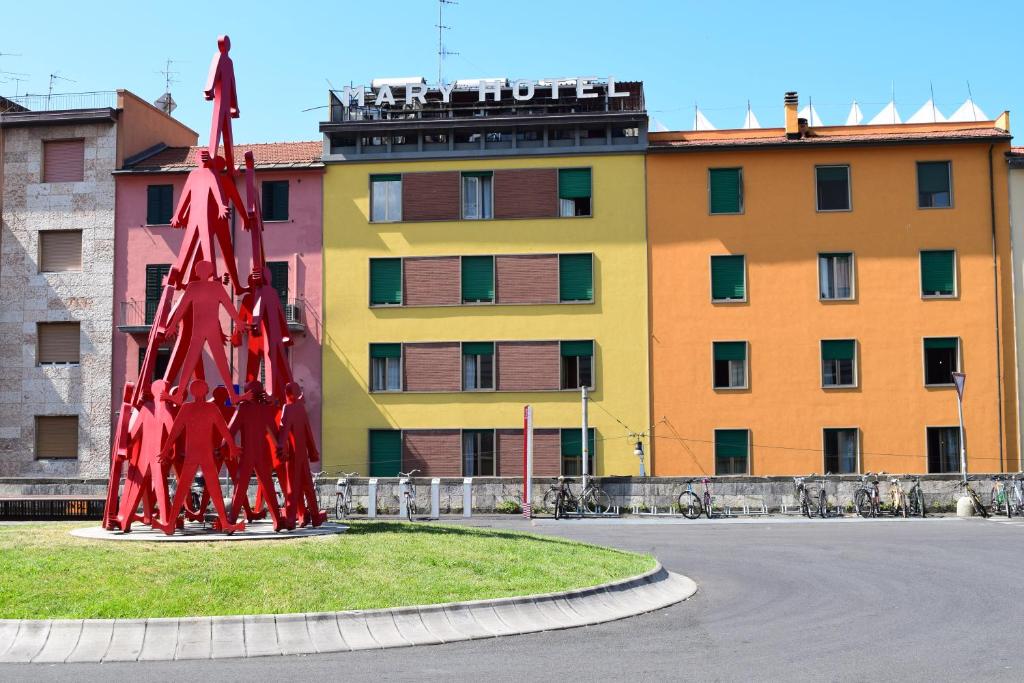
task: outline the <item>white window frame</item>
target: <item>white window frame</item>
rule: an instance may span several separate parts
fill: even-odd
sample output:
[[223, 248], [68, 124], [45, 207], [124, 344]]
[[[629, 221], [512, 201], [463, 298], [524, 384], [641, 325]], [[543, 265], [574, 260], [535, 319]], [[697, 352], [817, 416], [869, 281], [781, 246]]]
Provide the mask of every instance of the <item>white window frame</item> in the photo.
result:
[[922, 337], [921, 346], [921, 358], [924, 386], [929, 388], [942, 387], [955, 387], [954, 382], [944, 383], [928, 383], [927, 370], [927, 351], [925, 347], [925, 341], [929, 339], [940, 339], [955, 338], [957, 343], [956, 348], [956, 366], [951, 372], [961, 372], [962, 364], [962, 339], [957, 335], [930, 335], [932, 336]]
[[[461, 352], [462, 360], [461, 366], [462, 380], [462, 385], [463, 391], [474, 392], [480, 392], [495, 391], [496, 367], [496, 354], [469, 354]], [[486, 355], [491, 356], [491, 386], [487, 387], [468, 387], [466, 381], [465, 365], [467, 357], [474, 358], [475, 368], [475, 372], [478, 385], [481, 374], [481, 358]]]
[[[396, 180], [373, 180], [371, 176], [370, 185], [370, 222], [377, 223], [402, 222], [402, 179]], [[382, 218], [377, 218], [374, 214], [375, 197], [377, 192], [378, 186], [384, 186], [384, 205], [385, 216]], [[390, 211], [392, 195], [393, 192], [397, 192], [397, 216], [392, 216]]]
[[[711, 365], [712, 385], [713, 391], [740, 391], [749, 389], [750, 369], [750, 348], [749, 341], [745, 340], [713, 340], [711, 343]], [[745, 344], [744, 377], [742, 385], [738, 386], [716, 386], [715, 381], [715, 367], [714, 348], [716, 343], [731, 343], [738, 342]]]
[[[392, 357], [378, 358], [371, 357], [370, 380], [370, 389], [371, 393], [397, 393], [403, 391], [402, 383], [403, 368], [402, 366], [403, 356], [396, 359]], [[384, 361], [384, 388], [374, 388], [375, 372], [375, 363], [378, 361]], [[388, 371], [392, 363], [397, 361], [398, 368], [398, 388], [388, 388], [388, 379], [391, 375]]]
[[[851, 389], [858, 388], [859, 384], [859, 343], [858, 339], [846, 337], [844, 338], [837, 338], [821, 339], [819, 342], [819, 359], [821, 388], [827, 390], [840, 389]], [[852, 374], [853, 384], [826, 384], [825, 379], [825, 373], [823, 353], [824, 343], [828, 341], [853, 341], [854, 347]]]
[[[748, 427], [717, 427], [713, 428], [712, 451], [712, 469], [715, 473], [714, 476], [750, 476], [752, 467], [752, 430]], [[716, 450], [717, 444], [717, 431], [736, 431], [738, 430], [746, 431], [747, 437], [747, 446], [746, 467], [745, 472], [741, 473], [727, 474], [719, 475], [717, 472], [717, 454]]]
[[[835, 213], [852, 212], [852, 166], [848, 163], [837, 163], [833, 164], [819, 164], [814, 166], [814, 196], [816, 211], [818, 213]], [[842, 209], [822, 209], [820, 206], [818, 188], [818, 170], [825, 168], [845, 168], [847, 171], [847, 180], [848, 208]]]
[[[958, 250], [954, 248], [925, 248], [919, 250], [918, 259], [918, 287], [920, 298], [926, 300], [959, 299], [959, 257]], [[953, 294], [926, 294], [923, 289], [923, 252], [950, 251], [953, 255]], [[947, 208], [945, 207], [935, 207], [938, 208]]]
[[[854, 252], [837, 250], [839, 251], [830, 251], [818, 252], [817, 257], [817, 284], [819, 301], [824, 302], [851, 301], [856, 300], [856, 258]], [[850, 295], [847, 297], [825, 297], [821, 291], [822, 263], [823, 256], [828, 255], [834, 256], [844, 254], [849, 255], [850, 263]], [[833, 273], [833, 286], [835, 279]]]
[[[748, 302], [749, 296], [749, 288], [748, 265], [745, 254], [710, 254], [708, 258], [709, 291], [710, 297], [710, 301], [714, 304], [744, 304]], [[713, 262], [715, 257], [741, 257], [743, 260], [743, 286], [744, 296], [740, 299], [718, 299], [714, 298], [713, 280]]]
[[[461, 183], [461, 203], [462, 219], [467, 220], [493, 220], [494, 205], [493, 198], [493, 175], [485, 177], [488, 181], [485, 189], [484, 177], [463, 175], [460, 177]], [[472, 215], [468, 210], [467, 199], [470, 191], [474, 195], [475, 205], [475, 211]], [[468, 190], [466, 181], [472, 181], [467, 184], [472, 185], [472, 190]], [[485, 195], [490, 199], [485, 204]]]
[[[915, 160], [915, 204], [917, 209], [924, 210], [946, 210], [955, 208], [954, 181], [953, 176], [951, 159], [942, 159], [926, 160]], [[949, 190], [949, 195], [950, 201], [948, 206], [921, 206], [920, 202], [919, 163], [946, 163], [948, 168]]]
[[962, 446], [959, 442], [956, 455], [957, 469], [954, 471], [942, 473], [932, 473], [929, 468], [928, 435], [929, 429], [952, 429], [957, 435], [958, 442], [966, 436], [960, 430], [959, 425], [936, 424], [929, 424], [924, 426], [925, 436], [924, 463], [923, 464], [922, 473], [931, 474], [954, 474], [958, 475], [962, 474], [960, 455]]
[[[826, 431], [831, 430], [845, 430], [854, 432], [856, 441], [855, 448], [855, 472], [843, 474], [858, 474], [863, 472], [861, 445], [861, 435], [859, 427], [845, 426], [829, 426], [822, 428], [822, 458], [823, 472], [829, 473], [826, 467], [827, 461], [826, 438]], [[841, 474], [836, 472], [831, 472], [831, 474]]]

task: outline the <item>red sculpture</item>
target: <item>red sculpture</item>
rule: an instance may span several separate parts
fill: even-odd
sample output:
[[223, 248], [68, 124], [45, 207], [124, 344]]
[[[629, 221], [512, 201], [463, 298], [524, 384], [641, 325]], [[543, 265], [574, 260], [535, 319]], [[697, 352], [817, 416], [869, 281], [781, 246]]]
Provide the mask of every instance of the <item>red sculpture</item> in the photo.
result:
[[[126, 385], [114, 436], [104, 528], [128, 531], [137, 520], [170, 534], [190, 520], [205, 523], [206, 510], [211, 501], [218, 516], [212, 528], [228, 533], [244, 530], [243, 510], [247, 521], [264, 517], [260, 511], [266, 501], [275, 530], [322, 524], [326, 516], [318, 507], [309, 464], [320, 459], [299, 385], [293, 383], [285, 347], [292, 344], [283, 305], [270, 280], [262, 242], [263, 227], [253, 154], [245, 154], [246, 197], [244, 202], [234, 184], [239, 171], [234, 162], [231, 120], [239, 115], [229, 37], [221, 35], [203, 95], [214, 102], [208, 148], [200, 152], [200, 165], [189, 173], [171, 224], [186, 231], [180, 252], [166, 279], [153, 322], [138, 382]], [[232, 205], [252, 240], [252, 260], [247, 287], [241, 287], [228, 218]], [[243, 332], [246, 339], [245, 392], [238, 396], [228, 354], [242, 343]], [[175, 342], [163, 377], [153, 381], [157, 350], [170, 338]], [[204, 349], [210, 353], [221, 383], [213, 388], [212, 400], [203, 361]], [[235, 490], [228, 506], [218, 478], [225, 467]], [[283, 511], [278, 505], [272, 472], [276, 471], [286, 500]], [[240, 311], [235, 309], [226, 286], [229, 281], [243, 298]], [[220, 319], [223, 311], [235, 324], [230, 338], [224, 334]], [[204, 489], [193, 508], [186, 503], [200, 480]], [[257, 481], [256, 504], [249, 505], [248, 490], [253, 474]], [[223, 281], [217, 276], [218, 252], [227, 274]], [[268, 388], [257, 380], [262, 365]], [[175, 482], [173, 498], [169, 493], [171, 473]]]

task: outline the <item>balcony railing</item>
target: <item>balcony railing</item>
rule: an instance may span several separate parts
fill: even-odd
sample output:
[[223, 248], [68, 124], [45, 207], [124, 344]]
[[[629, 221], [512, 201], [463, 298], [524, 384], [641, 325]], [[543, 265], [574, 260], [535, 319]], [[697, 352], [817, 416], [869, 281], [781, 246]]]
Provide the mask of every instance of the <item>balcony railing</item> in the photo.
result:
[[[117, 327], [120, 331], [129, 332], [147, 332], [152, 325], [155, 317], [158, 302], [154, 300], [129, 300], [120, 302]], [[282, 300], [287, 325], [290, 330], [302, 332], [305, 328], [305, 304], [303, 299], [299, 298], [291, 300]]]
[[10, 96], [3, 98], [32, 112], [111, 108], [117, 108], [117, 91], [97, 91], [95, 92], [71, 93], [59, 93], [47, 95], [37, 94], [29, 94], [18, 96]]

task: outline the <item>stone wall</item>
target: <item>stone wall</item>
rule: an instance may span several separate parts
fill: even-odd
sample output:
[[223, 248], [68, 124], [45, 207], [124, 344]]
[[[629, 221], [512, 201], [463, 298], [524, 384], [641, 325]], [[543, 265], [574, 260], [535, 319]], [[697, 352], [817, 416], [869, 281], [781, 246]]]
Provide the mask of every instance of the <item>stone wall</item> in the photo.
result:
[[[115, 184], [111, 175], [116, 163], [116, 127], [111, 123], [56, 126], [16, 127], [5, 129], [0, 278], [0, 476], [104, 476], [108, 467], [111, 427], [111, 362]], [[36, 460], [34, 452], [36, 415], [77, 415], [79, 419], [79, 450], [77, 459]], [[80, 364], [40, 366], [36, 364], [36, 326], [37, 322], [79, 321], [81, 325]], [[82, 272], [38, 273], [38, 231], [43, 230], [82, 230]], [[84, 177], [83, 182], [41, 183], [43, 139], [84, 139]]]

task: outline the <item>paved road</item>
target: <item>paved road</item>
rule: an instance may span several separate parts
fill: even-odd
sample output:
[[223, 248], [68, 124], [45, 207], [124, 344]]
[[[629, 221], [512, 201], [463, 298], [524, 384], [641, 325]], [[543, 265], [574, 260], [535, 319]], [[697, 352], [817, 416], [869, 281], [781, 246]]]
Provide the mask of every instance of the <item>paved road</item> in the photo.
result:
[[[570, 522], [536, 525], [535, 531], [656, 554], [667, 568], [693, 577], [701, 588], [692, 600], [655, 613], [595, 627], [438, 646], [302, 657], [206, 662], [0, 667], [0, 679], [107, 680], [279, 680], [517, 680], [558, 679], [659, 680], [669, 678], [712, 680], [873, 680], [896, 677], [909, 680], [1021, 680], [1024, 676], [1024, 620], [1020, 587], [1024, 572], [1024, 523], [947, 519], [911, 520], [819, 520], [803, 522], [787, 519], [745, 524], [700, 521], [686, 524], [650, 524]], [[481, 522], [511, 528], [529, 528], [524, 521]]]

